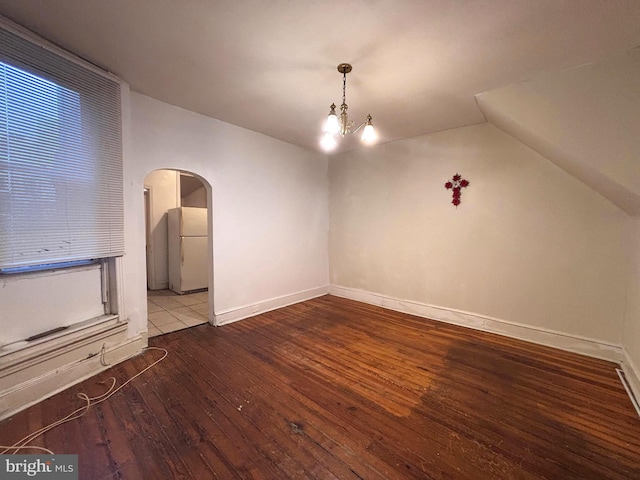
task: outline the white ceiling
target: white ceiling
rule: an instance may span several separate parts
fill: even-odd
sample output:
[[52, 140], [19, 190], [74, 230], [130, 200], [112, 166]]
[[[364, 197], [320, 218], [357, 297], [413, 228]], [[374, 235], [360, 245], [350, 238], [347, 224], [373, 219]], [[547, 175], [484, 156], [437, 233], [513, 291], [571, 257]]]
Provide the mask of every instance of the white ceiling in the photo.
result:
[[[343, 61], [354, 65], [346, 80], [350, 118], [359, 123], [370, 112], [383, 142], [485, 121], [473, 95], [547, 72], [595, 61], [640, 45], [640, 0], [181, 0], [0, 0], [0, 13], [48, 39], [122, 77], [136, 92], [292, 143], [317, 150], [320, 129], [332, 102], [341, 103], [342, 78], [335, 67]], [[342, 143], [338, 152], [359, 147], [354, 139]]]

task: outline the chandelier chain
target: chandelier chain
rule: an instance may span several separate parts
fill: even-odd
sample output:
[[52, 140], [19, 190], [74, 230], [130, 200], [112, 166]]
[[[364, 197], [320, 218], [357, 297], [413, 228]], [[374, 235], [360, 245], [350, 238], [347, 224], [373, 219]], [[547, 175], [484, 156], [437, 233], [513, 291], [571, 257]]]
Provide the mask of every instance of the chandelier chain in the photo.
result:
[[346, 72], [343, 72], [343, 92], [342, 103], [345, 104], [346, 104]]

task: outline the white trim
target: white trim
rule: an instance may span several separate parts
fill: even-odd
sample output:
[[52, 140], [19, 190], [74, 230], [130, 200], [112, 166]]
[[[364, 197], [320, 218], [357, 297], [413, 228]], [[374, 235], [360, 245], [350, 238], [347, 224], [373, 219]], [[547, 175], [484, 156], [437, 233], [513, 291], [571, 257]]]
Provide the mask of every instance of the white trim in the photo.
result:
[[143, 331], [139, 333], [141, 346], [142, 349], [146, 349], [149, 346], [148, 341], [149, 340], [148, 333], [148, 329], [147, 331]]
[[109, 299], [110, 303], [111, 313], [117, 313], [120, 320], [124, 322], [128, 321], [127, 312], [125, 306], [125, 289], [124, 272], [123, 257], [117, 257], [110, 261], [114, 268], [110, 268], [110, 273], [112, 272], [116, 279], [112, 278]]
[[152, 233], [151, 222], [153, 206], [153, 188], [145, 184], [143, 189], [144, 207], [145, 244], [145, 257], [147, 280], [147, 288], [150, 290], [156, 290], [155, 275], [155, 264], [154, 260], [155, 250], [155, 237]]
[[221, 326], [276, 309], [328, 294], [328, 286], [323, 286], [310, 289], [295, 293], [269, 299], [253, 304], [234, 308], [219, 312], [214, 314], [214, 325]]
[[[631, 390], [631, 394], [635, 397], [635, 402], [640, 402], [640, 371], [631, 359], [631, 358], [625, 348], [624, 353], [624, 357], [621, 363], [622, 370], [626, 379], [628, 386]], [[638, 411], [639, 416], [640, 415], [640, 411]], [[634, 402], [634, 407], [636, 404]]]
[[118, 315], [105, 315], [71, 325], [64, 330], [47, 336], [37, 340], [29, 341], [24, 340], [5, 345], [0, 350], [0, 391], [3, 387], [2, 379], [15, 371], [22, 370], [43, 361], [66, 353], [90, 341], [97, 336], [108, 334], [115, 329], [123, 329], [124, 323], [120, 322]]
[[329, 294], [383, 307], [393, 310], [435, 320], [502, 335], [578, 353], [619, 363], [623, 355], [621, 346], [607, 343], [598, 340], [509, 321], [473, 313], [407, 300], [398, 299], [381, 294], [335, 285], [329, 285]]
[[8, 356], [20, 355], [16, 364], [6, 364], [0, 371], [0, 420], [8, 417], [104, 370], [141, 352], [144, 347], [144, 338], [140, 335], [127, 340], [127, 324], [119, 322], [113, 323], [111, 319], [92, 329], [90, 333], [85, 329], [76, 335], [67, 335], [38, 346], [30, 347], [8, 354]]
[[102, 264], [101, 261], [93, 261], [90, 263], [81, 265], [65, 266], [53, 266], [50, 268], [44, 268], [39, 270], [33, 271], [28, 270], [26, 271], [7, 274], [3, 274], [2, 280], [6, 282], [18, 281], [34, 279], [46, 277], [72, 274], [87, 271], [98, 270], [102, 268]]

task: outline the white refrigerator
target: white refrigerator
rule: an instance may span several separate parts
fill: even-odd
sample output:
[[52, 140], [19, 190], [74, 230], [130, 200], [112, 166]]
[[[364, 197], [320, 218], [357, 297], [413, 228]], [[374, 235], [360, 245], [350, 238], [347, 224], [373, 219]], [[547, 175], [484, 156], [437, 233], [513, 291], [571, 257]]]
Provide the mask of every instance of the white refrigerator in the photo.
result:
[[168, 224], [169, 288], [179, 294], [208, 288], [208, 258], [207, 251], [208, 241], [207, 208], [185, 207], [168, 210]]

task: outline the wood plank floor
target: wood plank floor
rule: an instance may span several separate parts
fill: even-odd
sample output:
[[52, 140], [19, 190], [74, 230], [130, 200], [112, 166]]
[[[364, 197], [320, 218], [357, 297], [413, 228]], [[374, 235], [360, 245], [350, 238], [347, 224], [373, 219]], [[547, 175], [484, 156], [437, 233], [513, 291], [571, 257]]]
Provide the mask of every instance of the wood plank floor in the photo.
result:
[[[169, 350], [167, 358], [81, 418], [54, 429], [33, 443], [60, 453], [78, 453], [82, 479], [344, 479], [548, 479], [640, 479], [640, 420], [618, 378], [613, 363], [399, 313], [327, 295], [220, 328], [204, 325], [154, 338], [150, 344]], [[0, 423], [0, 444], [12, 444], [26, 434], [60, 418], [81, 405], [75, 393], [100, 394], [106, 387], [96, 382], [112, 377], [125, 381], [161, 355], [159, 351], [149, 351]]]

